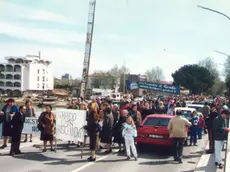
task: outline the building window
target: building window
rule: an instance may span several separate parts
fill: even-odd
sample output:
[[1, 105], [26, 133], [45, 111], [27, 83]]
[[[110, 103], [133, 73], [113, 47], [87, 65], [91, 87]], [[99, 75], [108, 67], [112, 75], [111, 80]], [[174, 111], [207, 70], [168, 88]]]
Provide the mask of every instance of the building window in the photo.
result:
[[48, 81], [48, 77], [46, 77], [46, 81]]
[[39, 90], [40, 86], [39, 83], [37, 83], [37, 87]]
[[42, 86], [42, 89], [45, 89], [45, 84], [43, 82]]
[[45, 76], [42, 77], [42, 82], [45, 82]]
[[48, 84], [46, 84], [46, 88], [48, 88]]
[[40, 74], [40, 70], [38, 68], [37, 73], [38, 74]]
[[37, 78], [37, 81], [39, 81], [39, 75]]
[[43, 75], [45, 75], [45, 69], [43, 69]]

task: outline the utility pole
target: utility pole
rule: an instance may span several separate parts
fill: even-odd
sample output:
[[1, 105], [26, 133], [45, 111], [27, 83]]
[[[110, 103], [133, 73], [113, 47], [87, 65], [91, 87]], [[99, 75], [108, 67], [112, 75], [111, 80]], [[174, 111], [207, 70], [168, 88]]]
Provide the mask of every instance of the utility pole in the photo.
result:
[[86, 41], [85, 46], [85, 50], [83, 66], [82, 78], [81, 85], [80, 96], [86, 99], [87, 89], [88, 78], [90, 62], [91, 53], [92, 41], [93, 36], [94, 24], [95, 14], [96, 0], [90, 0], [89, 5], [88, 21], [87, 28]]

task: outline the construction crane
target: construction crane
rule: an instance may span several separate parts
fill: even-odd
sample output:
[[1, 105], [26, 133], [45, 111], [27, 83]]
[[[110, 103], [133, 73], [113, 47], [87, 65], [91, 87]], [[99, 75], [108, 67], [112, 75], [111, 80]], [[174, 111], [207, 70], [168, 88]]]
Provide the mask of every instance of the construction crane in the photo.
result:
[[224, 55], [228, 57], [230, 57], [230, 55], [228, 55], [222, 52], [215, 50], [214, 52]]
[[[94, 24], [95, 16], [96, 0], [89, 0], [89, 7], [88, 18], [87, 31], [86, 38], [85, 49], [84, 58], [83, 67], [82, 78], [80, 92], [80, 96], [86, 99], [87, 89], [88, 78], [89, 72], [90, 60], [91, 54], [92, 42], [93, 36]], [[128, 1], [130, 0], [124, 0], [125, 3], [125, 7], [129, 6], [128, 5]]]
[[89, 3], [88, 21], [87, 26], [87, 31], [86, 38], [85, 49], [84, 58], [83, 67], [82, 78], [81, 85], [80, 96], [86, 99], [87, 90], [87, 86], [89, 70], [90, 62], [91, 52], [92, 42], [93, 34], [94, 24], [95, 14], [96, 0], [90, 0]]

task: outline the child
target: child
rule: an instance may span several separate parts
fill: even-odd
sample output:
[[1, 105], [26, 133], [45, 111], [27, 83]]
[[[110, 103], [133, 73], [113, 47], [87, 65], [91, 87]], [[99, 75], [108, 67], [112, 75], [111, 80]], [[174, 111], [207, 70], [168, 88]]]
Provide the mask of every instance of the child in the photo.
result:
[[197, 146], [197, 138], [198, 126], [198, 122], [199, 120], [197, 116], [197, 112], [195, 111], [194, 111], [191, 116], [191, 120], [189, 121], [193, 124], [192, 125], [190, 128], [190, 145], [191, 147], [193, 143], [194, 146]]
[[134, 156], [136, 162], [137, 160], [137, 150], [136, 150], [134, 138], [137, 136], [137, 132], [136, 127], [133, 120], [131, 116], [129, 116], [128, 118], [127, 116], [126, 122], [123, 128], [122, 135], [124, 137], [126, 149], [127, 156], [127, 160], [130, 160], [131, 156], [130, 147], [132, 150], [132, 152]]
[[202, 139], [202, 133], [205, 126], [205, 121], [202, 114], [200, 115], [199, 116], [198, 129], [198, 139]]

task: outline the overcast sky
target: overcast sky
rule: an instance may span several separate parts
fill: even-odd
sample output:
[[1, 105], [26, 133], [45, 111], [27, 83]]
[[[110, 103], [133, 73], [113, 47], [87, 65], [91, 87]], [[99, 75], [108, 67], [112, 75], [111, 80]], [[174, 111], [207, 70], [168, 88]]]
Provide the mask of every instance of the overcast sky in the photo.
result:
[[[201, 5], [218, 10], [230, 16], [230, 0], [130, 0], [97, 0], [95, 23], [91, 61], [90, 72], [92, 72], [96, 69], [101, 70], [105, 70], [110, 68], [116, 64], [121, 65], [126, 64], [133, 74], [144, 74], [146, 70], [156, 66], [162, 67], [166, 80], [172, 80], [171, 73], [180, 67], [185, 64], [191, 64], [210, 56], [218, 63], [223, 64], [226, 58], [225, 56], [215, 53], [214, 50], [218, 50], [230, 55], [230, 21], [220, 15], [197, 8], [197, 5]], [[82, 71], [88, 12], [88, 0], [0, 0], [0, 62], [4, 62], [4, 56], [23, 56], [27, 54], [37, 54], [40, 49], [43, 58], [51, 60], [55, 76], [58, 77], [65, 73], [69, 73], [76, 77], [81, 77]], [[221, 72], [223, 67], [220, 64], [218, 67]]]

